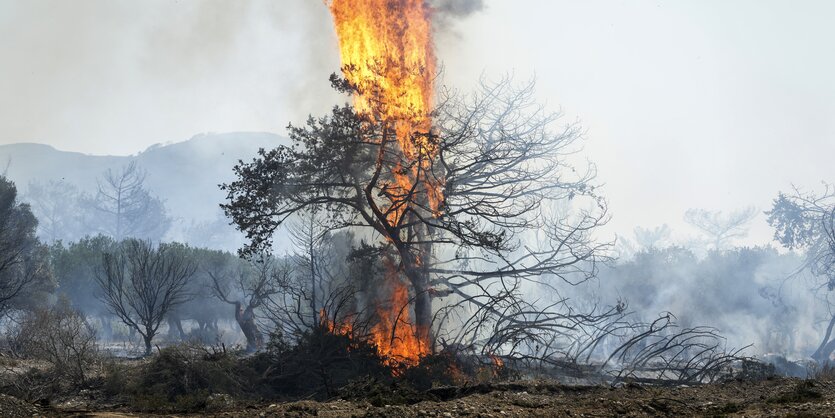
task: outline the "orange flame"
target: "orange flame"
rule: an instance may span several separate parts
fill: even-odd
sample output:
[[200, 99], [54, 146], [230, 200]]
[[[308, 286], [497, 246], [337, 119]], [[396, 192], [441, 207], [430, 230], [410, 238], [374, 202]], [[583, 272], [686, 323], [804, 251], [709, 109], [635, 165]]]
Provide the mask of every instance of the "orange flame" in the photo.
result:
[[417, 365], [421, 358], [429, 354], [428, 337], [428, 330], [414, 326], [410, 309], [411, 301], [407, 285], [400, 279], [393, 262], [389, 259], [385, 259], [388, 271], [386, 276], [392, 289], [388, 304], [382, 304], [378, 305], [377, 313], [379, 321], [371, 330], [372, 338], [380, 354], [386, 358], [389, 366], [412, 366]]
[[[424, 174], [437, 156], [437, 146], [431, 135], [431, 111], [433, 104], [433, 79], [437, 70], [431, 36], [430, 11], [425, 0], [330, 0], [328, 4], [334, 19], [345, 79], [356, 88], [354, 107], [357, 112], [381, 123], [393, 132], [402, 158], [390, 166], [392, 183], [384, 185], [383, 190], [388, 201], [386, 221], [394, 226], [399, 225], [407, 209], [416, 204], [428, 207], [436, 217], [443, 199], [441, 180]], [[429, 333], [427, 329], [414, 329], [410, 308], [409, 286], [403, 282], [393, 263], [389, 262], [386, 278], [391, 294], [387, 303], [377, 302], [378, 323], [373, 327], [371, 338], [380, 352], [391, 364], [414, 365], [429, 352]]]
[[322, 327], [330, 333], [335, 334], [349, 336], [353, 336], [353, 327], [351, 323], [347, 321], [343, 321], [338, 323], [334, 320], [328, 317], [328, 313], [324, 307], [320, 311], [320, 322]]
[[360, 114], [379, 113], [375, 116], [396, 124], [397, 138], [406, 157], [411, 160], [416, 159], [425, 143], [414, 141], [411, 134], [417, 130], [428, 133], [430, 125], [429, 115], [432, 107], [433, 79], [435, 72], [435, 59], [431, 38], [431, 25], [428, 17], [429, 11], [423, 0], [333, 0], [330, 5], [338, 37], [345, 78], [358, 88], [360, 93], [354, 96], [354, 107]]
[[393, 127], [396, 139], [404, 158], [403, 164], [399, 163], [391, 169], [396, 184], [388, 185], [391, 211], [388, 220], [396, 225], [407, 207], [397, 200], [409, 195], [417, 183], [422, 183], [422, 190], [433, 212], [437, 215], [442, 199], [440, 180], [426, 178], [419, 180], [421, 171], [428, 168], [437, 153], [437, 146], [431, 139], [431, 111], [433, 103], [433, 81], [436, 70], [436, 64], [431, 37], [430, 11], [424, 0], [331, 0], [330, 5], [338, 37], [344, 76], [358, 90], [354, 97], [354, 106], [358, 113], [371, 116]]

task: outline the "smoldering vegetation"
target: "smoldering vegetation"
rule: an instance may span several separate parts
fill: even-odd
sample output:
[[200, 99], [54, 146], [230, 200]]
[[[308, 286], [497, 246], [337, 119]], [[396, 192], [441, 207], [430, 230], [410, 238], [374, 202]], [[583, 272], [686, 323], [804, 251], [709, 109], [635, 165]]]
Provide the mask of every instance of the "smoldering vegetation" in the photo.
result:
[[[468, 392], [461, 388], [515, 380], [546, 379], [571, 385], [696, 385], [787, 376], [812, 377], [831, 373], [833, 317], [829, 300], [835, 269], [835, 203], [832, 189], [779, 193], [766, 213], [775, 233], [774, 246], [738, 247], [757, 209], [747, 208], [721, 213], [694, 208], [681, 216], [694, 228], [684, 239], [665, 226], [635, 229], [634, 236], [609, 240], [596, 234], [611, 216], [593, 165], [576, 162], [581, 140], [579, 128], [538, 107], [532, 99], [533, 85], [483, 81], [476, 94], [446, 96], [434, 122], [438, 132], [414, 152], [435, 154], [410, 175], [421, 176], [407, 190], [393, 187], [411, 167], [385, 135], [388, 122], [357, 115], [350, 106], [334, 107], [331, 114], [290, 129], [290, 145], [277, 145], [231, 167], [235, 179], [222, 184], [224, 216], [186, 232], [147, 180], [151, 174], [135, 160], [101, 171], [93, 187], [35, 181], [21, 192], [10, 178], [0, 180], [0, 310], [2, 317], [0, 390], [18, 398], [141, 411], [169, 412], [226, 410], [248, 403], [301, 399], [361, 399], [377, 406], [454, 398]], [[343, 93], [356, 88], [335, 75], [331, 82]], [[236, 226], [239, 252], [227, 250]], [[178, 241], [169, 233], [179, 226]]]

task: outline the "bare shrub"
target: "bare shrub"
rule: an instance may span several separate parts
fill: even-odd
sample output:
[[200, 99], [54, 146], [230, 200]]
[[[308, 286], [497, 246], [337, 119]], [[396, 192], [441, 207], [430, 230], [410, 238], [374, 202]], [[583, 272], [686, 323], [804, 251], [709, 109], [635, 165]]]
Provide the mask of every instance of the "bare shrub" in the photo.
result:
[[623, 341], [606, 359], [601, 368], [613, 378], [612, 385], [627, 381], [648, 384], [699, 384], [725, 381], [742, 375], [731, 366], [741, 362], [750, 362], [754, 360], [742, 356], [742, 352], [749, 347], [728, 350], [725, 346], [725, 341], [713, 327], [683, 327], [675, 322], [675, 317], [670, 313], [666, 313], [649, 323], [640, 323], [618, 321], [610, 325], [607, 334], [620, 336]]
[[10, 329], [7, 336], [12, 353], [19, 357], [43, 361], [47, 363], [55, 377], [76, 386], [84, 385], [88, 381], [90, 371], [98, 357], [95, 332], [87, 323], [82, 313], [71, 307], [66, 299], [62, 299], [55, 306], [35, 310], [25, 314], [17, 325]]
[[196, 264], [187, 254], [188, 247], [176, 243], [155, 245], [148, 241], [130, 239], [122, 242], [116, 252], [103, 254], [103, 270], [96, 275], [96, 279], [102, 290], [100, 297], [109, 310], [127, 326], [142, 336], [145, 347], [144, 356], [151, 355], [152, 340], [156, 336], [163, 321], [171, 309], [185, 302], [189, 297], [186, 286], [196, 270]]

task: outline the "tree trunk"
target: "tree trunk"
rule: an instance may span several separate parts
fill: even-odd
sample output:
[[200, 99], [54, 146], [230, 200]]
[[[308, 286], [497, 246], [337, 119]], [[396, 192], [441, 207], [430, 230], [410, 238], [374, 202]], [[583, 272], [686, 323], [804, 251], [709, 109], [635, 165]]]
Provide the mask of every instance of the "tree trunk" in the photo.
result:
[[151, 342], [153, 337], [149, 334], [148, 336], [143, 336], [144, 341], [145, 345], [145, 351], [144, 356], [150, 356], [152, 351], [152, 346]]
[[415, 292], [414, 299], [414, 326], [418, 339], [427, 345], [427, 350], [431, 352], [434, 350], [434, 338], [431, 327], [432, 323], [432, 295], [430, 291], [429, 280], [429, 275], [427, 269], [428, 259], [430, 252], [427, 245], [421, 248], [420, 260], [416, 259], [407, 249], [400, 252], [401, 258], [404, 262], [405, 272]]
[[832, 336], [833, 327], [835, 327], [835, 316], [833, 316], [829, 323], [825, 334], [819, 347], [816, 351], [812, 356], [813, 359], [819, 363], [823, 364], [829, 362], [831, 353], [835, 350], [835, 340], [830, 340], [831, 334]]
[[186, 335], [182, 327], [181, 321], [179, 317], [173, 315], [169, 315], [168, 319], [169, 331], [169, 337], [175, 337], [180, 340], [185, 340]]
[[433, 351], [434, 343], [431, 326], [432, 318], [432, 298], [429, 292], [427, 276], [423, 276], [416, 282], [412, 282], [416, 292], [414, 305], [415, 319], [415, 329], [420, 340], [428, 344], [427, 350]]
[[247, 341], [246, 352], [253, 352], [262, 347], [262, 338], [255, 322], [255, 317], [253, 309], [250, 305], [244, 310], [240, 302], [236, 302], [235, 307], [235, 315], [236, 321], [244, 334]]

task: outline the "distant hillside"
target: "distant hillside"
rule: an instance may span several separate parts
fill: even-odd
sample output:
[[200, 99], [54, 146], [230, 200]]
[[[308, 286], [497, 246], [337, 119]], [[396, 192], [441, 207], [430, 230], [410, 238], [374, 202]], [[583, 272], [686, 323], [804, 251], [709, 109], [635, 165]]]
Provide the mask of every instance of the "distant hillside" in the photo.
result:
[[48, 145], [29, 143], [0, 145], [0, 168], [5, 168], [8, 176], [25, 193], [28, 184], [33, 181], [61, 180], [73, 184], [83, 191], [94, 193], [96, 189], [96, 179], [107, 169], [119, 169], [133, 159], [148, 172], [146, 187], [164, 200], [171, 216], [175, 217], [180, 224], [216, 220], [219, 213], [218, 205], [226, 197], [218, 188], [218, 184], [234, 179], [232, 169], [238, 160], [251, 160], [261, 146], [268, 149], [287, 142], [285, 138], [269, 133], [226, 133], [222, 134], [201, 134], [183, 142], [161, 145], [155, 145], [140, 153], [132, 156], [99, 156], [58, 150]]

